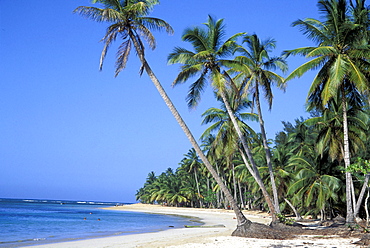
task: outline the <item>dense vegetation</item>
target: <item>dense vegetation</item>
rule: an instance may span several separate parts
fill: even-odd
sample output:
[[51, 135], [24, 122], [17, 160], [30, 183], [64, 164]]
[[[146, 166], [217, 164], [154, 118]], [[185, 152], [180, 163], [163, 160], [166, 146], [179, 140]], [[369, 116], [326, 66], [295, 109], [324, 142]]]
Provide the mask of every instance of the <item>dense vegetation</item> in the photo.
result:
[[[276, 183], [278, 188], [280, 206], [283, 213], [294, 213], [288, 202], [289, 201], [297, 210], [300, 215], [309, 214], [315, 216], [334, 217], [340, 214], [345, 215], [345, 183], [344, 165], [340, 161], [337, 148], [340, 142], [342, 129], [340, 113], [336, 116], [314, 117], [308, 120], [297, 119], [295, 123], [284, 123], [284, 130], [276, 134], [275, 140], [270, 141], [272, 148], [272, 161]], [[227, 208], [228, 203], [192, 148], [184, 156], [176, 170], [169, 169], [157, 176], [152, 171], [148, 176], [145, 185], [137, 191], [137, 199], [144, 203], [154, 203], [167, 204], [173, 206], [210, 207]], [[203, 139], [203, 146], [207, 154], [213, 158], [217, 169], [242, 208], [249, 209], [266, 209], [265, 202], [258, 186], [242, 161], [239, 151], [229, 157], [225, 156], [229, 147], [221, 143], [215, 143], [215, 135], [210, 135]], [[249, 141], [253, 154], [258, 162], [260, 174], [270, 190], [269, 175], [260, 134], [254, 134]], [[368, 146], [370, 134], [368, 130], [360, 134], [356, 134], [358, 128], [353, 128], [354, 136], [361, 135], [363, 139], [358, 145], [362, 148], [353, 154], [353, 164], [360, 167], [365, 167], [365, 161], [370, 159]], [[354, 185], [356, 197], [358, 195], [364, 182], [366, 172], [354, 168]], [[369, 112], [361, 116], [366, 120], [361, 120], [361, 125], [367, 123], [369, 118]], [[324, 123], [317, 120], [327, 118]]]
[[[324, 218], [347, 215], [348, 200], [350, 196], [353, 217], [365, 217], [366, 191], [368, 196], [369, 132], [369, 106], [368, 102], [369, 72], [369, 47], [368, 43], [369, 13], [364, 1], [350, 1], [319, 1], [319, 10], [324, 16], [322, 21], [311, 19], [295, 21], [294, 25], [299, 27], [308, 38], [316, 42], [317, 46], [300, 48], [284, 52], [282, 57], [270, 57], [269, 53], [275, 48], [275, 40], [261, 41], [257, 35], [248, 36], [243, 34], [238, 34], [228, 39], [222, 39], [224, 32], [223, 20], [214, 20], [210, 17], [205, 28], [199, 27], [184, 31], [183, 40], [192, 43], [194, 51], [176, 47], [173, 53], [169, 55], [169, 62], [183, 64], [182, 70], [174, 84], [185, 82], [198, 75], [190, 87], [188, 98], [189, 107], [196, 106], [205, 83], [209, 80], [215, 90], [215, 96], [221, 103], [203, 113], [203, 124], [208, 126], [201, 138], [201, 145], [205, 154], [232, 193], [240, 208], [249, 209], [270, 209], [258, 183], [253, 175], [253, 168], [248, 169], [249, 164], [255, 163], [267, 192], [278, 204], [275, 211], [287, 214], [320, 216]], [[176, 206], [230, 208], [230, 204], [214, 179], [209, 173], [194, 149], [190, 149], [184, 156], [176, 170], [169, 168], [159, 175], [149, 174], [143, 187], [138, 190], [136, 196], [138, 200], [144, 203], [157, 203]], [[274, 140], [267, 140], [264, 128], [259, 94], [263, 94], [270, 108], [273, 100], [272, 87], [273, 83], [283, 90], [287, 81], [312, 69], [318, 71], [307, 98], [307, 111], [312, 115], [308, 120], [298, 116], [294, 123], [283, 122], [284, 129], [276, 135]], [[292, 55], [303, 55], [312, 60], [296, 69], [285, 80], [275, 73], [276, 69], [286, 70], [286, 58]], [[228, 104], [237, 121], [253, 157], [247, 157], [240, 138], [227, 110]], [[210, 75], [206, 78], [207, 73], [212, 74], [212, 61], [217, 66], [216, 70], [222, 72], [227, 79], [225, 84], [217, 83], [217, 75]], [[217, 37], [219, 46], [211, 43], [202, 46], [201, 42], [216, 37], [215, 32], [221, 34]], [[262, 129], [254, 131], [247, 125], [251, 121], [259, 121]], [[251, 113], [254, 106], [259, 110], [257, 114]], [[350, 163], [345, 163], [346, 156], [350, 159]], [[236, 43], [239, 37], [242, 43]], [[344, 152], [348, 148], [349, 153]]]

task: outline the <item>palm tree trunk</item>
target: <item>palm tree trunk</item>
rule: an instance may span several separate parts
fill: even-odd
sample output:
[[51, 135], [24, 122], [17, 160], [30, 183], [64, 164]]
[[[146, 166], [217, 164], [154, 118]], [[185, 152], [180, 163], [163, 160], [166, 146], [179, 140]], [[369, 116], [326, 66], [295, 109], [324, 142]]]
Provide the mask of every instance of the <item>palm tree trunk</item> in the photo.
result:
[[142, 65], [151, 80], [154, 84], [165, 103], [182, 129], [192, 145], [211, 174], [219, 185], [221, 189], [232, 206], [237, 219], [237, 228], [233, 234], [239, 236], [243, 234], [250, 226], [252, 222], [246, 218], [238, 206], [236, 202], [228, 189], [222, 181], [222, 180], [218, 175], [215, 170], [206, 157], [186, 124], [175, 107], [162, 86], [147, 62], [141, 49], [134, 33], [129, 32], [130, 37], [133, 42]]
[[[345, 168], [348, 168], [350, 165], [350, 160], [349, 143], [348, 130], [347, 109], [347, 103], [346, 101], [344, 88], [342, 85], [342, 100], [343, 118], [343, 122], [344, 144], [344, 158]], [[352, 206], [351, 185], [351, 177], [352, 179], [351, 173], [346, 171], [345, 173], [346, 181], [346, 205], [347, 209], [346, 222], [349, 223], [354, 223], [354, 212]]]
[[232, 164], [232, 171], [233, 181], [234, 195], [234, 199], [237, 199], [237, 189], [236, 184], [235, 169], [233, 162]]
[[367, 196], [365, 200], [365, 204], [366, 220], [366, 226], [370, 225], [369, 224], [369, 219], [370, 221], [368, 207], [369, 191], [369, 187], [367, 187]]
[[[273, 207], [272, 199], [268, 193], [264, 184], [259, 173], [258, 168], [251, 168], [246, 157], [244, 153], [240, 148], [239, 151], [246, 166], [251, 175], [253, 176], [259, 186], [266, 201], [269, 207], [269, 208]], [[276, 216], [274, 213], [272, 216], [272, 220], [275, 221], [277, 220]]]
[[204, 207], [201, 205], [203, 205], [202, 203], [201, 196], [200, 192], [198, 179], [196, 171], [195, 167], [194, 169], [193, 167], [195, 179], [196, 182], [197, 190], [199, 201], [200, 208]]
[[297, 210], [294, 206], [288, 199], [284, 198], [284, 199], [292, 209], [296, 216], [296, 220], [302, 220], [302, 218]]
[[321, 209], [320, 212], [320, 220], [322, 221], [326, 220], [325, 214], [325, 210], [323, 209]]
[[279, 201], [278, 196], [277, 189], [274, 176], [273, 171], [271, 160], [271, 155], [270, 148], [268, 147], [266, 134], [263, 117], [262, 114], [261, 107], [259, 99], [258, 86], [258, 82], [256, 82], [257, 86], [256, 87], [256, 104], [258, 113], [258, 117], [260, 125], [261, 132], [263, 143], [264, 148], [266, 156], [267, 166], [268, 164], [269, 173], [271, 184], [273, 195], [275, 209], [277, 213], [280, 213]]
[[241, 204], [241, 208], [244, 209], [246, 209], [244, 200], [243, 195], [242, 189], [240, 181], [238, 181], [239, 195]]
[[354, 217], [357, 218], [359, 213], [360, 207], [363, 200], [364, 195], [367, 188], [370, 176], [370, 174], [367, 174], [365, 177], [365, 179], [360, 193], [355, 207], [354, 213]]
[[[356, 204], [355, 188], [354, 187], [353, 179], [351, 176], [350, 180], [351, 190], [352, 208], [354, 212], [355, 212]], [[354, 218], [355, 216], [355, 215], [354, 213]]]
[[236, 118], [233, 113], [229, 103], [223, 90], [220, 90], [219, 92], [224, 103], [227, 111], [240, 140], [247, 156], [252, 165], [254, 172], [252, 175], [255, 175], [255, 178], [258, 184], [259, 180], [260, 181], [259, 185], [261, 188], [265, 197], [267, 203], [271, 212], [273, 221], [276, 221], [276, 213], [274, 205], [271, 203], [271, 199], [266, 190], [261, 178], [260, 178], [257, 166], [253, 158], [252, 154], [244, 137], [240, 129], [236, 120]]

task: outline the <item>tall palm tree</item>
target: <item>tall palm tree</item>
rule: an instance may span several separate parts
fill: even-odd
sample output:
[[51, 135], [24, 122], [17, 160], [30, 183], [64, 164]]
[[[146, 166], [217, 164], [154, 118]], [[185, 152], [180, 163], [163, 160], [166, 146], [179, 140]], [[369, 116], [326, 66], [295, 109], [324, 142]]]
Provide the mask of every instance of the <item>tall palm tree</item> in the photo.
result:
[[[343, 116], [340, 96], [330, 100], [327, 105], [327, 108], [323, 109], [322, 116], [317, 117], [313, 117], [305, 121], [305, 124], [316, 127], [318, 131], [318, 135], [316, 141], [316, 147], [318, 152], [322, 155], [326, 152], [334, 162], [335, 159], [339, 162], [343, 161], [344, 155], [343, 132]], [[351, 154], [355, 154], [360, 149], [365, 149], [364, 139], [367, 128], [368, 116], [357, 106], [351, 106], [352, 98], [349, 102], [347, 110], [348, 114], [348, 133], [350, 145], [350, 150]]]
[[[251, 162], [254, 172], [257, 176], [256, 181], [260, 180], [263, 185], [263, 183], [258, 176], [258, 171], [257, 166], [254, 160], [245, 138], [232, 111], [230, 104], [227, 99], [225, 92], [227, 88], [231, 88], [235, 89], [235, 85], [228, 75], [223, 71], [223, 67], [228, 66], [236, 67], [243, 66], [238, 61], [228, 59], [237, 45], [235, 40], [244, 33], [239, 33], [235, 35], [223, 42], [225, 34], [225, 27], [223, 23], [223, 19], [217, 20], [209, 16], [205, 29], [198, 27], [185, 29], [182, 39], [189, 42], [193, 45], [194, 51], [191, 51], [184, 48], [176, 47], [172, 53], [168, 57], [168, 62], [171, 64], [179, 63], [183, 64], [182, 69], [172, 84], [177, 85], [190, 79], [191, 77], [199, 75], [199, 77], [191, 86], [187, 98], [189, 108], [195, 108], [199, 102], [207, 82], [210, 81], [215, 91], [222, 99], [225, 105], [226, 109], [250, 162]], [[266, 201], [268, 204], [274, 220], [275, 220], [275, 208], [270, 196], [264, 190]]]
[[[333, 161], [337, 160], [339, 164], [343, 161], [344, 155], [343, 132], [343, 124], [342, 105], [341, 97], [339, 96], [328, 101], [327, 107], [323, 111], [322, 116], [316, 117], [306, 120], [306, 123], [310, 125], [315, 125], [318, 131], [318, 135], [316, 144], [316, 148], [322, 157], [326, 153]], [[356, 154], [358, 150], [365, 150], [364, 138], [367, 127], [368, 117], [362, 110], [362, 106], [357, 104], [360, 102], [356, 100], [356, 91], [351, 90], [349, 96], [351, 96], [348, 102], [348, 106], [347, 110], [348, 114], [348, 126], [349, 146], [351, 154]], [[356, 216], [356, 205], [358, 205], [356, 202], [355, 190], [353, 182], [351, 181], [351, 187], [352, 203], [354, 211], [354, 216]], [[362, 200], [360, 196], [358, 200]]]
[[262, 90], [265, 98], [268, 102], [269, 110], [271, 110], [273, 98], [272, 85], [275, 84], [281, 89], [285, 89], [284, 79], [270, 69], [281, 69], [284, 73], [287, 69], [286, 61], [281, 57], [271, 57], [269, 54], [276, 45], [276, 41], [272, 39], [261, 41], [256, 34], [253, 35], [248, 35], [244, 36], [243, 43], [246, 43], [247, 48], [241, 46], [236, 49], [236, 51], [242, 54], [234, 59], [247, 65], [248, 69], [245, 73], [241, 73], [241, 79], [247, 81], [247, 89], [252, 92], [253, 105], [256, 105], [260, 126], [264, 150], [265, 150], [267, 165], [268, 165], [274, 200], [275, 207], [277, 212], [280, 212], [278, 194], [271, 161], [271, 152], [267, 140], [264, 122], [261, 108], [260, 97], [260, 91]]
[[[213, 124], [205, 130], [200, 139], [205, 139], [212, 133], [216, 133], [215, 139], [212, 143], [212, 150], [214, 150], [214, 155], [218, 158], [223, 158], [227, 167], [231, 168], [234, 185], [234, 198], [237, 198], [236, 180], [235, 176], [234, 159], [235, 155], [239, 152], [239, 139], [229, 115], [228, 114], [224, 103], [222, 103], [221, 109], [215, 108], [211, 108], [205, 111], [202, 115], [204, 119], [201, 124]], [[226, 95], [232, 109], [233, 113], [237, 117], [238, 124], [245, 137], [255, 132], [243, 121], [250, 120], [255, 120], [256, 116], [253, 114], [240, 112], [245, 108], [249, 108], [250, 103], [247, 98], [239, 99], [241, 101], [233, 101], [236, 92], [227, 90]], [[222, 102], [221, 98], [216, 96], [219, 101]]]
[[[346, 0], [320, 0], [318, 3], [319, 10], [326, 17], [323, 22], [311, 18], [304, 20], [299, 20], [293, 23], [294, 26], [299, 26], [304, 33], [312, 40], [318, 44], [317, 46], [299, 48], [285, 52], [286, 55], [302, 55], [311, 59], [293, 71], [287, 78], [287, 80], [301, 76], [309, 70], [319, 68], [319, 71], [313, 81], [308, 94], [308, 101], [314, 103], [317, 108], [323, 108], [328, 102], [331, 99], [337, 95], [341, 95], [343, 114], [344, 154], [344, 161], [346, 169], [350, 164], [350, 155], [348, 131], [347, 102], [347, 95], [345, 91], [345, 84], [352, 84], [353, 88], [363, 93], [367, 92], [369, 88], [369, 83], [367, 75], [369, 66], [367, 59], [370, 55], [370, 51], [364, 40], [359, 28], [353, 21], [353, 16], [348, 16], [349, 10]], [[346, 200], [347, 212], [346, 221], [350, 223], [354, 222], [350, 181], [351, 183], [351, 174], [346, 171]]]
[[141, 71], [145, 70], [151, 80], [176, 120], [210, 172], [220, 186], [233, 207], [238, 223], [237, 229], [235, 230], [234, 235], [242, 235], [243, 230], [249, 227], [251, 223], [243, 214], [237, 205], [231, 194], [203, 153], [196, 140], [165, 91], [146, 60], [144, 50], [144, 45], [142, 39], [146, 40], [151, 48], [155, 48], [155, 39], [150, 29], [159, 30], [164, 29], [171, 34], [173, 31], [170, 25], [163, 20], [147, 16], [155, 5], [160, 2], [157, 0], [93, 0], [93, 3], [99, 3], [103, 5], [103, 8], [82, 6], [78, 7], [73, 11], [98, 22], [106, 22], [110, 23], [106, 34], [103, 39], [105, 43], [101, 58], [101, 66], [106, 54], [107, 50], [119, 34], [123, 40], [118, 51], [118, 57], [116, 65], [116, 75], [125, 67], [132, 44], [133, 44], [141, 63]]

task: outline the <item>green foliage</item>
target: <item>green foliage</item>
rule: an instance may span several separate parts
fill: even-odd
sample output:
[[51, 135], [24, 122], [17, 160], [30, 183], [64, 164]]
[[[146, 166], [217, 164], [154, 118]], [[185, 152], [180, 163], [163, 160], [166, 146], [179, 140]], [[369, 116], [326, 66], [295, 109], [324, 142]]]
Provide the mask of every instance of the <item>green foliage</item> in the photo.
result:
[[[314, 216], [324, 212], [345, 214], [346, 208], [345, 201], [344, 152], [344, 111], [347, 116], [349, 153], [354, 157], [361, 157], [346, 169], [358, 178], [370, 172], [370, 141], [368, 96], [362, 94], [368, 90], [369, 69], [368, 60], [370, 53], [368, 48], [369, 32], [369, 12], [359, 6], [362, 1], [358, 1], [350, 8], [324, 8], [336, 4], [340, 0], [319, 1], [320, 10], [324, 14], [322, 21], [310, 18], [295, 21], [293, 25], [299, 27], [308, 38], [316, 43], [312, 46], [285, 51], [285, 56], [302, 55], [310, 60], [294, 70], [285, 80], [270, 70], [280, 69], [285, 70], [285, 61], [281, 58], [270, 58], [267, 53], [276, 46], [274, 40], [260, 41], [256, 35], [244, 36], [245, 43], [249, 49], [242, 48], [237, 41], [245, 33], [239, 33], [224, 42], [225, 28], [223, 20], [216, 20], [210, 16], [205, 26], [186, 29], [182, 39], [192, 44], [192, 50], [176, 47], [168, 57], [169, 64], [182, 63], [181, 71], [174, 81], [173, 86], [195, 78], [190, 87], [187, 102], [189, 107], [194, 107], [199, 103], [201, 94], [208, 82], [214, 86], [215, 98], [220, 99], [219, 91], [223, 90], [246, 138], [259, 172], [271, 195], [271, 188], [261, 134], [255, 133], [248, 125], [251, 120], [259, 116], [241, 112], [250, 107], [250, 103], [257, 100], [260, 86], [270, 108], [272, 101], [271, 82], [284, 89], [288, 80], [301, 76], [310, 70], [319, 70], [308, 93], [307, 106], [312, 118], [305, 120], [301, 117], [296, 119], [294, 123], [283, 122], [284, 129], [276, 135], [272, 152], [272, 163], [280, 200], [287, 198], [302, 215], [310, 214]], [[236, 134], [223, 104], [219, 108], [212, 107], [203, 114], [204, 119], [203, 124], [211, 124], [204, 133], [202, 137], [204, 151], [222, 179], [235, 195], [238, 203], [254, 209], [259, 209], [265, 205], [260, 189], [247, 169], [240, 153], [240, 139]], [[196, 206], [213, 206], [220, 207], [227, 204], [217, 185], [194, 153], [190, 152], [182, 159], [176, 172], [162, 174], [138, 191], [137, 196], [141, 201], [165, 202], [171, 205]], [[291, 220], [282, 215], [277, 215], [281, 222], [289, 224]], [[233, 57], [232, 51], [238, 52], [239, 57]], [[224, 69], [229, 73], [228, 77], [221, 73]], [[281, 210], [285, 213], [292, 211], [287, 208]], [[354, 181], [354, 186], [358, 188], [358, 181]], [[265, 51], [257, 50], [265, 47]]]
[[293, 225], [295, 221], [292, 219], [288, 218], [284, 215], [279, 213], [276, 213], [276, 215], [280, 223], [282, 223], [286, 225]]
[[348, 172], [352, 173], [356, 173], [369, 174], [370, 172], [370, 161], [368, 160], [363, 159], [359, 157], [357, 157], [357, 161], [356, 162], [351, 164], [347, 169]]
[[209, 191], [206, 191], [204, 199], [204, 203], [209, 205], [210, 206], [216, 206], [217, 201], [217, 197], [215, 192], [211, 190], [207, 190]]

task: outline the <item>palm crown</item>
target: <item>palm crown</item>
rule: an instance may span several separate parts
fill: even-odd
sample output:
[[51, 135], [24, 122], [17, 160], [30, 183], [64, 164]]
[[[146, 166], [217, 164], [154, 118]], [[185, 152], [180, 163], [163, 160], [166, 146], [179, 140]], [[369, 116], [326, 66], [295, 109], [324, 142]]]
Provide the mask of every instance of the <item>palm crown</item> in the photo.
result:
[[132, 46], [132, 42], [137, 42], [142, 53], [144, 56], [144, 46], [140, 37], [145, 39], [151, 49], [155, 49], [156, 45], [156, 42], [151, 30], [160, 30], [164, 29], [169, 33], [173, 33], [172, 27], [166, 21], [156, 18], [147, 16], [155, 5], [160, 2], [156, 0], [93, 0], [92, 3], [98, 3], [102, 4], [104, 8], [81, 6], [73, 11], [98, 22], [105, 22], [112, 23], [107, 29], [106, 33], [102, 40], [105, 44], [101, 55], [100, 64], [100, 69], [102, 69], [103, 63], [109, 47], [116, 39], [119, 34], [122, 41], [117, 52], [116, 69], [116, 76], [125, 68]]
[[335, 96], [345, 80], [349, 81], [355, 84], [357, 89], [363, 92], [369, 88], [369, 83], [364, 72], [364, 67], [368, 68], [369, 64], [366, 58], [370, 57], [370, 51], [367, 46], [362, 45], [361, 41], [362, 39], [358, 32], [361, 25], [357, 25], [348, 17], [346, 12], [347, 8], [340, 5], [345, 5], [345, 1], [335, 1], [319, 1], [319, 9], [326, 14], [326, 21], [324, 22], [314, 19], [299, 20], [293, 23], [294, 26], [299, 26], [304, 33], [309, 38], [318, 44], [318, 46], [300, 48], [284, 52], [287, 56], [300, 54], [312, 59], [296, 69], [288, 76], [286, 80], [290, 80], [296, 77], [299, 77], [309, 70], [314, 69], [321, 68], [314, 80], [309, 91], [308, 101], [322, 101], [321, 105], [327, 104], [328, 100]]
[[222, 65], [237, 63], [227, 59], [229, 57], [236, 46], [236, 38], [243, 34], [241, 32], [228, 39], [224, 42], [222, 40], [225, 35], [225, 27], [223, 23], [223, 19], [216, 20], [210, 16], [207, 23], [204, 24], [208, 27], [205, 29], [198, 27], [186, 29], [182, 37], [183, 40], [191, 43], [195, 51], [191, 51], [184, 48], [175, 47], [173, 52], [168, 57], [169, 64], [179, 63], [183, 64], [180, 72], [175, 80], [174, 79], [173, 85], [177, 85], [185, 82], [190, 78], [199, 75], [195, 82], [191, 84], [187, 98], [188, 106], [192, 108], [197, 106], [200, 100], [200, 94], [204, 91], [207, 81], [207, 76], [210, 77], [209, 82], [211, 82], [216, 89], [223, 89], [225, 85], [224, 77], [220, 75]]
[[271, 86], [276, 83], [279, 88], [285, 89], [284, 79], [279, 75], [269, 69], [279, 69], [284, 72], [287, 70], [287, 66], [286, 62], [283, 58], [269, 55], [272, 49], [276, 47], [276, 41], [272, 39], [261, 41], [256, 34], [244, 36], [243, 43], [246, 43], [247, 47], [238, 46], [235, 51], [241, 54], [234, 59], [239, 61], [243, 64], [245, 64], [244, 71], [237, 76], [236, 79], [245, 80], [247, 81], [247, 89], [251, 91], [253, 95], [253, 103], [259, 96], [257, 87], [262, 87], [265, 97], [268, 102], [269, 109], [272, 107], [273, 95]]

